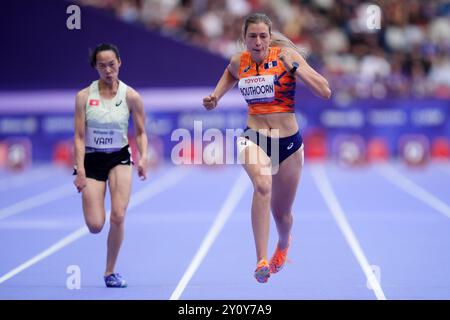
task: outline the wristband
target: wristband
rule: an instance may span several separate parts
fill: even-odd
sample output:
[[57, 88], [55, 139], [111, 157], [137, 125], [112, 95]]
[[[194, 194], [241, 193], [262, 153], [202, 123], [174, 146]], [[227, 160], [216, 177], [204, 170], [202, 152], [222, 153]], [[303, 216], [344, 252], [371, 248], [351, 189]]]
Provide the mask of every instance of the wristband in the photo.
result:
[[292, 74], [294, 74], [298, 68], [299, 66], [300, 65], [296, 62], [293, 62], [292, 66], [294, 66], [288, 71]]

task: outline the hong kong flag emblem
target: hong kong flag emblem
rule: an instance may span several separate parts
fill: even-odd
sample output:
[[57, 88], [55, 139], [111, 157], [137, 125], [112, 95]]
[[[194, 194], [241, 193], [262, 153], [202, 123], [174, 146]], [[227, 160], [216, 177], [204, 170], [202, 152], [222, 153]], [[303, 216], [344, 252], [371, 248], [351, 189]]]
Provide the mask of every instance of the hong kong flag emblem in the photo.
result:
[[97, 99], [90, 99], [89, 102], [89, 106], [99, 106], [100, 101]]

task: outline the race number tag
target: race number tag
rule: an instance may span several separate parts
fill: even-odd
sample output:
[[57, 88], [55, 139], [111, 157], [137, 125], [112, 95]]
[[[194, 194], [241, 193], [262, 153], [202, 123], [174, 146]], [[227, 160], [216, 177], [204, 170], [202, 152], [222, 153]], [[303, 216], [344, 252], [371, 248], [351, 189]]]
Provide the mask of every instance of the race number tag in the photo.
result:
[[122, 135], [122, 130], [112, 129], [85, 128], [87, 129], [86, 136], [86, 146], [97, 149], [111, 149], [115, 148], [119, 149], [123, 146]]
[[274, 79], [274, 75], [264, 75], [262, 76], [254, 76], [243, 78], [239, 81], [239, 88], [243, 96], [248, 104], [263, 103], [269, 102], [273, 101], [275, 96]]

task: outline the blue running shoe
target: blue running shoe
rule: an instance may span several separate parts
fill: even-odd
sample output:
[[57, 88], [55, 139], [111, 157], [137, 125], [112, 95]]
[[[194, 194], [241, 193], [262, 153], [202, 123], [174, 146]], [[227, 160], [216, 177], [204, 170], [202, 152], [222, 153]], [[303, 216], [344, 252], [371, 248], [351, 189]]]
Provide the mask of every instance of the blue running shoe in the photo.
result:
[[254, 273], [254, 276], [259, 283], [266, 283], [268, 280], [270, 276], [270, 268], [269, 264], [266, 259], [261, 259], [259, 263], [257, 265], [256, 269]]
[[107, 276], [104, 276], [104, 280], [106, 285], [106, 287], [117, 288], [125, 288], [127, 287], [127, 283], [126, 282], [122, 277], [121, 275], [117, 273], [114, 273]]

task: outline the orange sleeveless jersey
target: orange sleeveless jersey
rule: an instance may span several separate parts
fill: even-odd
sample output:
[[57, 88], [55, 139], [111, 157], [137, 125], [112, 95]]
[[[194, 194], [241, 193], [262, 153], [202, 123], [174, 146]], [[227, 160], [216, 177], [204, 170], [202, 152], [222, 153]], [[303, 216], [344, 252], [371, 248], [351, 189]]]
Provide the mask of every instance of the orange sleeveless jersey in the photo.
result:
[[281, 61], [278, 57], [280, 51], [280, 47], [270, 47], [268, 56], [259, 66], [253, 61], [249, 52], [245, 51], [241, 54], [239, 72], [239, 88], [244, 97], [247, 101], [250, 115], [286, 112], [295, 112], [295, 96], [296, 78], [286, 71]]

